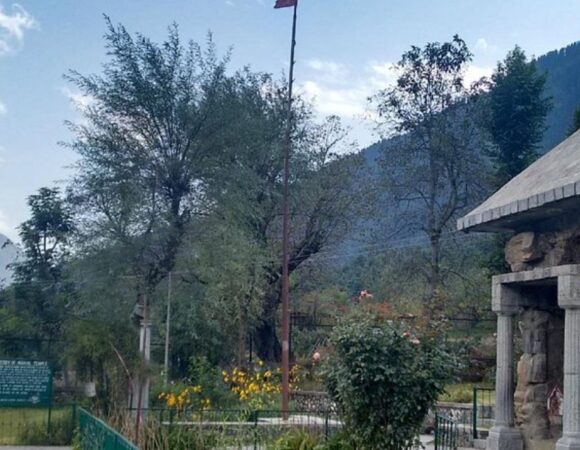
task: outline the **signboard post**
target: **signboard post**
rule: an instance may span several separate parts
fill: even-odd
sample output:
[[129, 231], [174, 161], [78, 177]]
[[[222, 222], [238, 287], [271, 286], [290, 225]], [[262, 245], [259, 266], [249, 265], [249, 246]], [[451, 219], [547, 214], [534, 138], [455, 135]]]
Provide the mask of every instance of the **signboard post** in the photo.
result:
[[50, 406], [52, 390], [52, 372], [48, 362], [44, 361], [0, 360], [0, 406]]
[[0, 406], [6, 406], [10, 407], [19, 406], [48, 406], [47, 431], [48, 435], [50, 435], [52, 400], [52, 371], [47, 361], [5, 360], [0, 360]]

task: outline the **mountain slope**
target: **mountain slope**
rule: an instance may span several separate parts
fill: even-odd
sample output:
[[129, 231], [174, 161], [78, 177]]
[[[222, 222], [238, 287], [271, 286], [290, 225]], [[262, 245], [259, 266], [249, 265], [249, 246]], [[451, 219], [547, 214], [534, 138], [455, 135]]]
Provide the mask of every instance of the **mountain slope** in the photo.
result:
[[574, 112], [580, 104], [580, 41], [561, 49], [550, 52], [537, 58], [536, 63], [540, 71], [547, 73], [546, 91], [553, 99], [553, 109], [548, 115], [546, 123], [547, 127], [542, 144], [543, 153], [550, 150], [562, 141], [566, 136], [572, 122]]

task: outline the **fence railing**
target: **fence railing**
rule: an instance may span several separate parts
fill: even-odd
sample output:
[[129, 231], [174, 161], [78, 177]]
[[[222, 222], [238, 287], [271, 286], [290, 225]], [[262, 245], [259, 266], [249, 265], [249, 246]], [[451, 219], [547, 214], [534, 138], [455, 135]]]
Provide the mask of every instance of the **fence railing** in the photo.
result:
[[80, 445], [82, 450], [140, 450], [133, 444], [128, 440], [101, 420], [95, 417], [85, 410], [81, 408], [79, 412]]
[[490, 387], [479, 387], [473, 386], [472, 429], [472, 434], [474, 439], [478, 439], [480, 435], [480, 429], [489, 429], [493, 423], [495, 416], [495, 389]]
[[[269, 448], [274, 441], [288, 433], [297, 430], [303, 431], [322, 440], [326, 440], [342, 427], [342, 423], [336, 413], [331, 411], [314, 411], [292, 410], [284, 414], [279, 410], [260, 410], [256, 411], [233, 409], [206, 410], [200, 409], [186, 409], [178, 411], [174, 409], [160, 408], [151, 408], [143, 412], [147, 417], [147, 426], [164, 439], [186, 442], [193, 448], [201, 448], [205, 445], [210, 445], [214, 448], [230, 448], [261, 449]], [[135, 415], [136, 411], [129, 409], [126, 417], [131, 417]]]
[[455, 450], [458, 446], [458, 430], [457, 423], [452, 419], [443, 415], [435, 414], [435, 439], [434, 446], [435, 450]]
[[0, 445], [70, 445], [77, 422], [76, 413], [76, 405], [27, 406], [7, 407], [0, 407]]

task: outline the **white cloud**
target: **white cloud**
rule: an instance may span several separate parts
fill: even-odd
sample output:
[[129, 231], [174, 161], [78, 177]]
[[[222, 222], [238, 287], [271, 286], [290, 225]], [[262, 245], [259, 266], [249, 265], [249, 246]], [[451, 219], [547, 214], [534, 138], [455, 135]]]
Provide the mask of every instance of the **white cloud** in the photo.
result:
[[[298, 80], [299, 87], [306, 97], [312, 101], [315, 109], [321, 115], [338, 115], [357, 132], [357, 140], [362, 143], [371, 143], [371, 133], [368, 129], [372, 127], [376, 114], [369, 103], [368, 99], [381, 90], [394, 85], [399, 74], [394, 63], [387, 61], [370, 61], [359, 70], [352, 69], [345, 65], [336, 62], [317, 59], [311, 59], [306, 62], [305, 81]], [[491, 75], [494, 68], [474, 65], [466, 68], [465, 77], [466, 86], [483, 77]]]
[[393, 69], [394, 64], [387, 62], [370, 61], [361, 71], [352, 71], [345, 65], [331, 61], [326, 61], [314, 58], [307, 61], [306, 65], [311, 71], [309, 79], [301, 85], [306, 96], [312, 100], [317, 111], [323, 115], [336, 114], [345, 119], [362, 118], [368, 116], [368, 98], [380, 89], [386, 88], [396, 80], [396, 74]]
[[12, 5], [12, 12], [5, 12], [1, 4], [0, 7], [0, 55], [4, 55], [13, 51], [21, 44], [24, 37], [24, 32], [37, 26], [36, 20], [21, 6], [16, 3]]
[[386, 88], [393, 85], [396, 81], [398, 74], [395, 63], [387, 62], [371, 61], [368, 65], [367, 69], [372, 74], [369, 78], [369, 82], [375, 90], [385, 89]]
[[488, 49], [489, 45], [486, 40], [485, 38], [481, 38], [477, 39], [475, 46], [476, 49], [480, 50], [484, 50]]
[[313, 100], [316, 110], [325, 115], [329, 115], [333, 114], [349, 118], [364, 114], [366, 101], [366, 91], [360, 86], [355, 86], [351, 88], [334, 88], [325, 84], [310, 80], [305, 82], [302, 87], [306, 96]]
[[485, 67], [473, 65], [468, 66], [464, 76], [466, 86], [480, 80], [483, 77], [490, 77], [493, 72], [493, 67]]
[[94, 102], [94, 98], [83, 94], [77, 91], [72, 90], [67, 86], [60, 88], [61, 93], [67, 97], [72, 105], [74, 109], [82, 112]]
[[327, 61], [315, 58], [306, 61], [307, 66], [315, 71], [336, 76], [343, 76], [348, 74], [346, 67], [342, 64], [331, 61]]
[[491, 59], [496, 60], [498, 55], [500, 51], [499, 47], [488, 40], [480, 36], [475, 42], [473, 46], [474, 52], [477, 55], [482, 55], [487, 59]]
[[225, 3], [228, 6], [233, 6], [235, 5], [233, 1], [231, 0], [226, 0]]
[[6, 215], [4, 214], [2, 210], [0, 210], [0, 234], [2, 234], [10, 238], [10, 239], [14, 239], [16, 236], [15, 227], [10, 224], [8, 219]]
[[388, 78], [392, 77], [396, 74], [395, 70], [396, 66], [394, 63], [388, 62], [370, 61], [369, 66], [373, 72], [384, 77], [388, 77]]

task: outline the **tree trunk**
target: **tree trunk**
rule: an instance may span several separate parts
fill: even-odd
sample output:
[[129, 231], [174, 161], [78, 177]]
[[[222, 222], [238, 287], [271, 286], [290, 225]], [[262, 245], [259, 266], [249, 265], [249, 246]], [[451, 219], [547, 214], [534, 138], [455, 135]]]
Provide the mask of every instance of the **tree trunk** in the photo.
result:
[[278, 337], [276, 327], [278, 308], [281, 302], [281, 287], [279, 278], [270, 285], [265, 297], [262, 315], [260, 324], [256, 328], [254, 336], [256, 347], [256, 353], [258, 357], [264, 361], [271, 362], [280, 362], [282, 353], [281, 348], [281, 344]]
[[240, 311], [239, 323], [238, 334], [238, 355], [237, 359], [238, 367], [245, 367], [246, 363], [246, 358], [245, 360], [246, 352], [247, 326], [246, 325], [245, 314], [243, 311]]
[[442, 299], [440, 294], [441, 280], [440, 268], [441, 248], [441, 233], [436, 232], [431, 234], [430, 238], [431, 252], [430, 264], [429, 283], [429, 292], [427, 300], [428, 302], [427, 308], [429, 317], [433, 317], [437, 313], [442, 311]]
[[255, 336], [256, 340], [256, 349], [258, 357], [264, 361], [271, 362], [279, 362], [281, 359], [281, 345], [276, 332], [275, 321], [263, 320], [261, 324], [257, 328]]
[[276, 327], [276, 320], [278, 308], [280, 301], [280, 287], [277, 282], [276, 285], [271, 287], [271, 291], [266, 297], [261, 321], [256, 330], [255, 334], [256, 352], [259, 358], [268, 362], [279, 362], [281, 359], [281, 344], [278, 338]]

